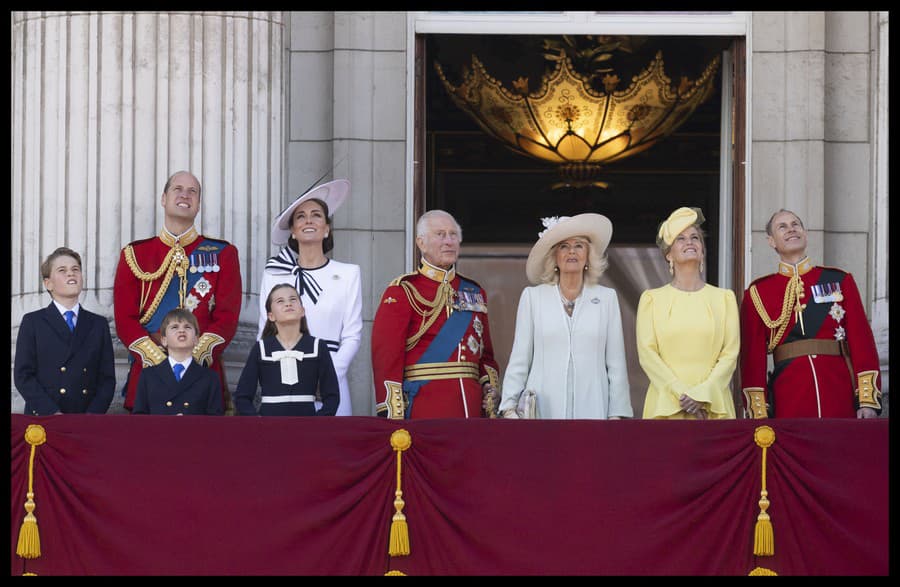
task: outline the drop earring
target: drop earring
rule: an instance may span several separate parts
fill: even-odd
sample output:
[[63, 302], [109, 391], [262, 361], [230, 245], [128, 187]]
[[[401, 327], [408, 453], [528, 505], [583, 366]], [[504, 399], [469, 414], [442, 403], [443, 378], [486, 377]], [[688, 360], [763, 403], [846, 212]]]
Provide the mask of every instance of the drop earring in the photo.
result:
[[674, 268], [673, 263], [671, 259], [668, 259], [668, 267], [670, 275], [674, 275]]
[[699, 267], [699, 270], [701, 274], [703, 273], [704, 269], [704, 262], [701, 260]]

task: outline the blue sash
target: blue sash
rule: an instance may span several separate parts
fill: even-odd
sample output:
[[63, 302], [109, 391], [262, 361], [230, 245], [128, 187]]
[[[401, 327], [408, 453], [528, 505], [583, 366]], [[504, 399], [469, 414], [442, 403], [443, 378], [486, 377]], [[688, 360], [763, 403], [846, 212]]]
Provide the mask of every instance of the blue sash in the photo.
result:
[[[458, 344], [471, 322], [472, 316], [472, 311], [455, 310], [449, 317], [431, 343], [415, 364], [419, 364], [439, 362], [445, 362], [452, 351]], [[401, 387], [407, 396], [407, 404], [405, 412], [405, 418], [409, 419], [414, 398], [422, 386], [430, 382], [430, 380], [404, 381]], [[459, 291], [479, 291], [478, 287], [461, 277]]]
[[[163, 319], [168, 312], [173, 309], [179, 307], [179, 280], [176, 275], [170, 282], [167, 290], [163, 296], [157, 309], [151, 318], [144, 326], [149, 335], [159, 330]], [[200, 243], [194, 250], [196, 251], [202, 249], [204, 254], [213, 254], [215, 259], [221, 251], [225, 248], [226, 242], [204, 239]], [[190, 292], [199, 280], [203, 277], [203, 273], [187, 271], [186, 275], [187, 283], [186, 291]]]

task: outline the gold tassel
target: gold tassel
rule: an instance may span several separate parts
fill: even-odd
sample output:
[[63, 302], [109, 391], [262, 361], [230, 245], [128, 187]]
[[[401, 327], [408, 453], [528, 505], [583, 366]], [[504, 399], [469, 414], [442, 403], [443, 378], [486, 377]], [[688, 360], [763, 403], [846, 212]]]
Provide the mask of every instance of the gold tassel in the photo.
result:
[[773, 570], [762, 567], [755, 567], [747, 576], [777, 576], [777, 573]]
[[393, 516], [390, 531], [389, 556], [400, 556], [409, 555], [410, 551], [407, 520], [402, 511], [405, 504], [402, 498], [401, 481], [401, 452], [411, 447], [411, 435], [404, 429], [400, 429], [393, 432], [390, 439], [392, 448], [397, 452], [397, 487], [395, 493], [394, 507], [396, 511]]
[[755, 429], [754, 438], [756, 444], [762, 448], [762, 471], [761, 496], [759, 502], [760, 512], [757, 518], [754, 539], [754, 556], [774, 556], [774, 533], [770, 517], [766, 510], [770, 504], [766, 487], [766, 465], [767, 449], [775, 442], [775, 432], [770, 426], [762, 426]]
[[27, 559], [32, 559], [40, 556], [40, 540], [36, 518], [33, 512], [35, 508], [33, 486], [34, 461], [36, 453], [36, 447], [46, 442], [46, 434], [44, 428], [39, 425], [28, 425], [25, 434], [25, 439], [31, 446], [29, 462], [27, 499], [24, 505], [26, 512], [19, 534], [16, 552], [18, 556]]

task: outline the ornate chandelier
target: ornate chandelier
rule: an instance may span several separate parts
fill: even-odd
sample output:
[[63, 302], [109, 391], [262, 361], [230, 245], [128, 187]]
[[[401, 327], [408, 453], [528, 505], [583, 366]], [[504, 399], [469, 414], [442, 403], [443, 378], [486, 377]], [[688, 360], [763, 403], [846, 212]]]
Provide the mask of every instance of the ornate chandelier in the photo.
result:
[[720, 58], [716, 55], [694, 82], [683, 76], [676, 87], [664, 72], [662, 52], [658, 51], [648, 66], [633, 78], [627, 89], [616, 91], [621, 79], [610, 69], [601, 78], [603, 91], [595, 90], [589, 77], [576, 71], [570, 59], [562, 48], [555, 69], [544, 75], [538, 90], [529, 93], [529, 78], [521, 77], [513, 81], [511, 90], [489, 74], [480, 60], [473, 53], [471, 69], [463, 72], [462, 82], [455, 87], [446, 77], [440, 63], [434, 63], [439, 77], [454, 103], [471, 116], [483, 130], [520, 154], [557, 164], [561, 181], [552, 187], [607, 187], [608, 183], [600, 180], [602, 166], [645, 151], [678, 128], [711, 93]]

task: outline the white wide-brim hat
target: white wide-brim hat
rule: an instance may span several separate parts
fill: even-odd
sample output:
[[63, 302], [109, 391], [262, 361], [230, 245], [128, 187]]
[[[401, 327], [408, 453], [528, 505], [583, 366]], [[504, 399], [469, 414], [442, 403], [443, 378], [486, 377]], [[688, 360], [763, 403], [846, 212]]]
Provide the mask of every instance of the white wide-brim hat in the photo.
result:
[[543, 218], [542, 221], [546, 229], [539, 234], [539, 239], [531, 249], [526, 264], [526, 274], [529, 281], [536, 285], [540, 283], [540, 279], [544, 269], [544, 260], [555, 244], [567, 239], [579, 236], [586, 237], [599, 255], [603, 255], [610, 242], [612, 234], [612, 223], [608, 218], [600, 214], [592, 213], [584, 213], [569, 217], [559, 217]]
[[337, 179], [314, 187], [297, 198], [276, 217], [272, 225], [271, 240], [274, 245], [286, 245], [291, 235], [291, 220], [294, 209], [305, 201], [315, 198], [323, 201], [327, 204], [329, 216], [333, 214], [343, 204], [350, 192], [350, 182], [346, 179]]

